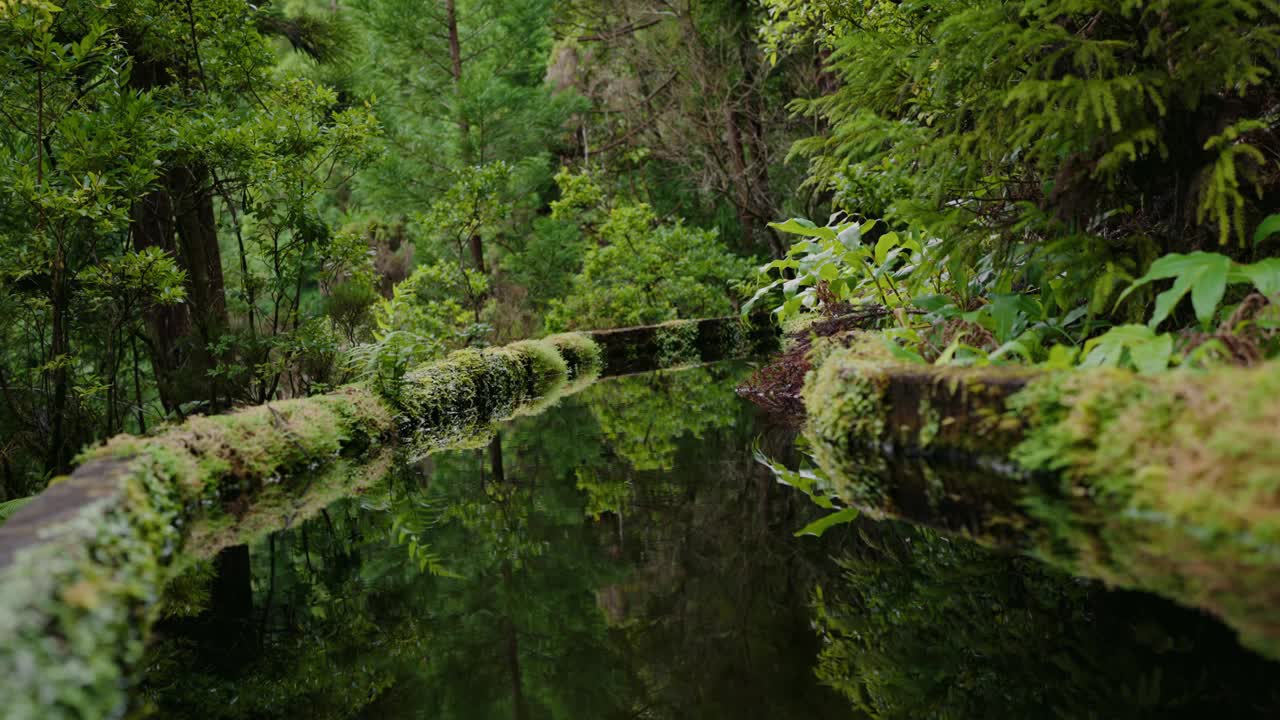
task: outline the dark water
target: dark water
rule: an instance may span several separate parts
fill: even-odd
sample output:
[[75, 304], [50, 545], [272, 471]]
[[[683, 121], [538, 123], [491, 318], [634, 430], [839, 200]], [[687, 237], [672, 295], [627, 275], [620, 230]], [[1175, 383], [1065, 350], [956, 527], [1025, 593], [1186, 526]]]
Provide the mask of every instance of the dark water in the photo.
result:
[[170, 606], [183, 612], [163, 621], [135, 691], [132, 716], [170, 718], [797, 718], [953, 718], [1280, 717], [1280, 668], [1238, 648], [1231, 634], [1206, 617], [1149, 596], [1112, 592], [1049, 570], [1029, 559], [1005, 556], [900, 523], [859, 520], [816, 537], [794, 537], [794, 532], [824, 513], [805, 496], [779, 483], [751, 457], [755, 445], [779, 460], [795, 462], [792, 432], [765, 424], [731, 391], [746, 369], [722, 366], [606, 381], [540, 415], [510, 422], [487, 447], [435, 456], [415, 466], [399, 466], [385, 481], [307, 521], [198, 567], [178, 582]]

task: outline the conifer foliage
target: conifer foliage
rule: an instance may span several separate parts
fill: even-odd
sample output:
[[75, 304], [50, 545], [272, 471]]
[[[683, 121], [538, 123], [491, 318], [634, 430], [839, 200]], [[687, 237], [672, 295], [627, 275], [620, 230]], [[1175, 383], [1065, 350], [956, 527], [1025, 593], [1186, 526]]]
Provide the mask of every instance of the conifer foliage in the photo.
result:
[[[1114, 255], [1150, 245], [1150, 251], [1179, 251], [1214, 245], [1243, 245], [1249, 230], [1274, 206], [1278, 178], [1274, 169], [1277, 101], [1274, 79], [1280, 58], [1280, 4], [1269, 0], [832, 0], [816, 3], [770, 0], [772, 21], [764, 34], [783, 46], [814, 36], [830, 50], [829, 65], [840, 81], [833, 93], [795, 103], [796, 108], [826, 122], [833, 131], [800, 143], [795, 151], [811, 159], [812, 183], [835, 192], [839, 204], [859, 214], [886, 214], [952, 239], [976, 242], [992, 235], [1037, 240], [1073, 239], [1075, 246]], [[884, 201], [876, 190], [887, 186], [900, 192]]]

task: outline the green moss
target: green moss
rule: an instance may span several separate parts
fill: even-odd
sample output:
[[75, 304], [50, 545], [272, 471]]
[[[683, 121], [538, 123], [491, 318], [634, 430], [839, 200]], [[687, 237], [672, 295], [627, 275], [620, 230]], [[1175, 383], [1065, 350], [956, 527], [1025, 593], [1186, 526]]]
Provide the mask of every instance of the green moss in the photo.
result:
[[921, 399], [918, 415], [923, 421], [917, 432], [918, 445], [922, 448], [928, 448], [941, 430], [942, 422], [941, 415], [929, 400], [928, 395]]
[[483, 444], [490, 435], [496, 423], [523, 412], [534, 412], [554, 402], [568, 389], [571, 371], [577, 387], [595, 377], [600, 364], [600, 352], [588, 338], [566, 334], [552, 340], [526, 341], [499, 348], [459, 351], [442, 360], [425, 365], [407, 374], [397, 401], [401, 434], [412, 444], [414, 453], [421, 455], [446, 447]]
[[366, 490], [385, 477], [392, 465], [394, 450], [388, 447], [378, 451], [371, 456], [352, 459], [341, 458], [316, 470], [299, 474], [266, 484], [262, 489], [233, 510], [214, 509], [196, 517], [190, 522], [180, 572], [186, 572], [188, 564], [212, 558], [225, 548], [254, 542], [279, 529], [294, 526], [315, 515], [338, 500]]
[[1054, 476], [1059, 482], [1043, 489], [1033, 488], [1025, 501], [1031, 514], [1045, 526], [1037, 552], [1071, 571], [1123, 586], [1142, 588], [1215, 613], [1241, 632], [1243, 641], [1272, 657], [1280, 657], [1280, 622], [1273, 609], [1280, 605], [1280, 447], [1274, 437], [1280, 422], [1280, 364], [1256, 369], [1219, 369], [1209, 373], [1175, 372], [1157, 376], [1141, 376], [1121, 371], [1083, 371], [1050, 376], [1035, 382], [1011, 401], [1011, 412], [1027, 425], [1026, 436], [1013, 455], [1023, 468]]
[[832, 479], [842, 497], [865, 507], [880, 506], [885, 488], [862, 484], [863, 469], [859, 454], [851, 451], [856, 444], [877, 444], [884, 438], [887, 413], [884, 394], [886, 381], [879, 364], [867, 360], [855, 347], [834, 350], [820, 367], [810, 372], [806, 380], [803, 396], [808, 415], [805, 434], [811, 445], [815, 460]]
[[[818, 463], [847, 502], [885, 514], [897, 514], [891, 498], [912, 493], [914, 488], [886, 486], [889, 476], [868, 471], [868, 450], [887, 442], [987, 456], [1010, 454], [1016, 465], [1006, 474], [924, 486], [930, 508], [945, 500], [972, 508], [977, 521], [963, 531], [978, 540], [1016, 544], [1074, 573], [1117, 585], [1160, 593], [1179, 602], [1213, 612], [1240, 631], [1245, 642], [1271, 657], [1280, 657], [1280, 545], [1280, 448], [1274, 436], [1280, 420], [1280, 363], [1257, 369], [1219, 369], [1209, 373], [1185, 371], [1145, 377], [1121, 370], [1084, 370], [1028, 376], [1028, 370], [972, 370], [903, 364], [892, 359], [874, 334], [856, 334], [816, 345], [803, 396], [809, 419], [806, 431]], [[945, 518], [929, 516], [927, 522], [946, 528]], [[890, 417], [909, 426], [889, 428]]]
[[603, 369], [603, 355], [600, 346], [582, 333], [566, 333], [547, 337], [544, 341], [557, 349], [566, 362], [568, 373], [568, 384], [567, 393], [582, 389], [596, 380]]
[[[87, 484], [94, 499], [69, 520], [41, 530], [43, 540], [23, 549], [0, 573], [0, 693], [12, 717], [91, 717], [116, 715], [123, 704], [123, 671], [138, 660], [148, 631], [161, 607], [160, 594], [167, 581], [220, 550], [300, 520], [382, 473], [389, 451], [367, 458], [370, 448], [383, 450], [399, 426], [416, 447], [429, 450], [487, 442], [488, 430], [499, 420], [555, 401], [569, 386], [590, 384], [601, 371], [601, 350], [583, 335], [565, 335], [482, 351], [465, 350], [409, 373], [394, 417], [386, 402], [365, 387], [345, 387], [328, 395], [275, 402], [220, 416], [194, 417], [149, 439], [123, 435], [83, 454], [73, 482]], [[188, 550], [178, 552], [185, 534]]]
[[155, 616], [157, 590], [164, 580], [164, 566], [179, 541], [175, 523], [180, 511], [172, 465], [164, 458], [142, 455], [114, 469], [111, 479], [115, 492], [82, 508], [72, 519], [44, 529], [46, 541], [23, 550], [0, 574], [0, 633], [0, 691], [7, 717], [34, 718], [106, 717], [115, 715], [124, 702], [123, 669], [140, 658], [147, 630]]

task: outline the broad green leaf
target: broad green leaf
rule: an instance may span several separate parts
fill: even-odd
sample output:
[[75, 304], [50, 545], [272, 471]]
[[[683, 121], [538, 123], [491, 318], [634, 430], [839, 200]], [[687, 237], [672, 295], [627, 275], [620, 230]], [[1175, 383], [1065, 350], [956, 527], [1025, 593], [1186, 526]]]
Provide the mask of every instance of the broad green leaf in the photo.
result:
[[1136, 325], [1124, 325], [1113, 328], [1105, 334], [1087, 342], [1084, 349], [1084, 358], [1080, 364], [1084, 367], [1123, 367], [1126, 360], [1142, 373], [1152, 373], [1166, 369], [1173, 355], [1173, 336], [1169, 334], [1157, 334], [1150, 326]]
[[1275, 234], [1280, 233], [1280, 214], [1273, 214], [1264, 219], [1259, 225], [1255, 232], [1253, 239], [1254, 244], [1257, 245], [1265, 241]]
[[899, 237], [897, 233], [889, 232], [882, 236], [876, 243], [874, 254], [874, 260], [876, 265], [882, 266], [885, 264], [889, 251], [899, 246]]
[[1238, 266], [1238, 270], [1248, 278], [1259, 292], [1268, 297], [1274, 299], [1276, 295], [1280, 293], [1280, 258], [1270, 258], [1248, 265]]
[[1079, 349], [1068, 345], [1055, 345], [1050, 349], [1048, 359], [1040, 365], [1044, 367], [1052, 369], [1070, 369], [1074, 366], [1079, 356]]
[[1202, 325], [1207, 325], [1212, 319], [1225, 293], [1228, 274], [1232, 266], [1232, 261], [1225, 256], [1214, 254], [1205, 260], [1205, 265], [1196, 273], [1196, 280], [1191, 290], [1192, 302], [1198, 319]]
[[839, 232], [836, 239], [847, 249], [851, 250], [861, 246], [862, 228], [856, 223], [851, 223], [850, 225]]
[[859, 516], [859, 511], [855, 508], [847, 508], [825, 516], [807, 525], [795, 533], [795, 537], [810, 536], [819, 537], [832, 527], [851, 522]]
[[1133, 344], [1128, 347], [1129, 356], [1134, 365], [1139, 372], [1148, 374], [1157, 372], [1167, 369], [1173, 353], [1173, 336], [1169, 334], [1162, 334], [1150, 340]]
[[999, 342], [1004, 343], [1014, 338], [1020, 318], [1025, 317], [1025, 310], [1027, 306], [1022, 302], [1023, 296], [1015, 294], [997, 294], [992, 296], [992, 303], [988, 306], [990, 315], [994, 323], [992, 330]]
[[1216, 258], [1225, 258], [1221, 254], [1197, 252], [1185, 255], [1174, 253], [1163, 256], [1152, 263], [1147, 272], [1122, 293], [1117, 304], [1138, 288], [1157, 280], [1181, 277], [1194, 274], [1199, 270], [1214, 262], [1221, 262]]
[[939, 313], [946, 308], [955, 308], [954, 302], [952, 298], [946, 295], [938, 294], [928, 294], [919, 296], [912, 297], [911, 304], [928, 312]]
[[1166, 319], [1179, 302], [1191, 288], [1197, 277], [1193, 274], [1188, 274], [1177, 278], [1171, 288], [1159, 294], [1156, 299], [1155, 309], [1148, 323], [1149, 327], [1154, 330]]
[[810, 221], [799, 219], [791, 219], [781, 223], [770, 223], [769, 227], [783, 233], [818, 238], [828, 242], [836, 240], [837, 235], [836, 231], [830, 228], [820, 228], [813, 225]]
[[1009, 354], [1014, 354], [1029, 362], [1033, 360], [1032, 352], [1022, 340], [1020, 339], [1006, 342], [994, 351], [990, 353], [989, 358], [992, 360], [997, 360]]
[[1062, 318], [1061, 323], [1063, 327], [1069, 326], [1085, 316], [1088, 312], [1088, 305], [1083, 305], [1069, 312]]

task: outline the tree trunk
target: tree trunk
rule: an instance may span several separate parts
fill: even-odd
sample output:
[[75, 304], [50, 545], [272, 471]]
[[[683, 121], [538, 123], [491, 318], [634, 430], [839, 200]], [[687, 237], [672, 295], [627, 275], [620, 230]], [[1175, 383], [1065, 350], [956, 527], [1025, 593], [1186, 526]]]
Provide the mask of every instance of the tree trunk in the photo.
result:
[[51, 281], [51, 336], [50, 358], [54, 365], [50, 380], [53, 386], [50, 413], [50, 445], [46, 466], [48, 470], [60, 474], [69, 471], [70, 454], [67, 450], [67, 407], [69, 379], [66, 367], [70, 350], [66, 313], [68, 301], [65, 276], [65, 257], [61, 239], [59, 239]]
[[[763, 123], [764, 103], [760, 93], [763, 79], [760, 75], [762, 58], [757, 45], [750, 2], [741, 2], [739, 8], [738, 53], [743, 75], [742, 91], [738, 100], [731, 99], [730, 104], [737, 162], [741, 162], [743, 175], [741, 184], [744, 196], [744, 212], [759, 226], [765, 226], [777, 214], [770, 186], [768, 158], [769, 151]], [[765, 240], [774, 257], [781, 257], [785, 250], [776, 234], [766, 231]]]
[[210, 343], [218, 340], [228, 325], [223, 276], [214, 215], [212, 194], [207, 190], [208, 172], [201, 168], [176, 167], [160, 177], [160, 186], [149, 194], [134, 208], [132, 228], [135, 248], [157, 247], [169, 254], [186, 273], [187, 303], [153, 308], [148, 318], [151, 339], [152, 361], [161, 401], [167, 412], [173, 412], [185, 403], [202, 400], [216, 408], [220, 399], [218, 384], [208, 375], [219, 359], [209, 350]]
[[[456, 9], [456, 0], [446, 0], [446, 23], [451, 65], [451, 73], [456, 97], [460, 97], [462, 91], [463, 63]], [[464, 172], [468, 171], [472, 162], [472, 154], [470, 150], [469, 123], [465, 115], [459, 110], [455, 119], [459, 137], [459, 151], [461, 155]], [[484, 259], [484, 250], [482, 238], [478, 233], [473, 233], [468, 240], [473, 263], [480, 274], [487, 274]]]
[[210, 173], [204, 167], [182, 167], [177, 169], [174, 191], [177, 230], [188, 276], [188, 302], [194, 327], [192, 355], [196, 377], [196, 393], [216, 408], [225, 397], [218, 382], [209, 376], [209, 372], [225, 357], [220, 357], [211, 350], [211, 345], [219, 341], [229, 325], [225, 296], [225, 286], [218, 240]]
[[251, 620], [253, 612], [252, 570], [250, 553], [248, 545], [238, 545], [223, 549], [215, 558], [215, 579], [211, 587], [209, 607], [217, 614], [223, 617], [243, 621]]
[[[220, 249], [217, 236], [210, 171], [202, 166], [185, 164], [171, 167], [158, 178], [157, 186], [133, 208], [131, 231], [135, 248], [157, 247], [169, 254], [186, 273], [187, 302], [181, 304], [157, 307], [148, 313], [151, 357], [161, 402], [167, 412], [178, 410], [183, 404], [203, 400], [215, 409], [223, 398], [218, 384], [209, 374], [218, 360], [209, 349], [209, 344], [218, 340], [228, 326]], [[162, 87], [169, 79], [169, 69], [162, 63], [136, 53], [130, 85], [144, 91]]]
[[[526, 720], [529, 716], [528, 705], [523, 693], [523, 686], [521, 669], [518, 630], [509, 615], [508, 609], [508, 616], [503, 620], [506, 650], [506, 658], [511, 687], [513, 720]], [[509, 560], [503, 563], [502, 573], [507, 602], [515, 602], [514, 584], [512, 564]]]

